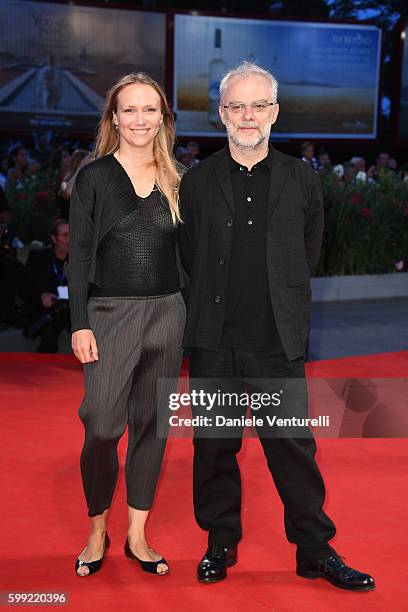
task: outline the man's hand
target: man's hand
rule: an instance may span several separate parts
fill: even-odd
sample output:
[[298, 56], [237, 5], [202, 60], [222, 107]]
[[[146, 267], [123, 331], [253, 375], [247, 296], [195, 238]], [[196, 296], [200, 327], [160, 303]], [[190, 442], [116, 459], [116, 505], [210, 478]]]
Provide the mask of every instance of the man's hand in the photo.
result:
[[98, 351], [95, 337], [91, 329], [84, 329], [75, 331], [72, 335], [72, 349], [75, 355], [81, 363], [89, 363], [98, 360]]
[[54, 304], [54, 303], [58, 298], [59, 297], [51, 293], [44, 292], [41, 296], [41, 300], [42, 304], [45, 308], [51, 308]]

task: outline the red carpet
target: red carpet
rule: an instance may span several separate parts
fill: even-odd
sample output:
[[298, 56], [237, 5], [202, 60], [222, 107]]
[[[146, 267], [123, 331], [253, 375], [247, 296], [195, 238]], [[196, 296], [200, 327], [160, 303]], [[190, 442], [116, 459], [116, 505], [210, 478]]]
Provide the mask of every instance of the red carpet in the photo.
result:
[[[295, 547], [287, 542], [284, 535], [282, 505], [275, 491], [258, 440], [246, 439], [240, 457], [243, 479], [243, 509], [244, 537], [239, 548], [239, 564], [230, 570], [227, 581], [214, 585], [201, 585], [195, 581], [195, 567], [206, 545], [206, 535], [194, 523], [191, 495], [191, 441], [174, 439], [169, 442], [159, 487], [148, 530], [152, 546], [163, 552], [171, 564], [171, 575], [161, 578], [145, 574], [122, 554], [127, 521], [122, 470], [110, 518], [109, 531], [112, 543], [101, 572], [84, 580], [75, 576], [74, 560], [85, 545], [88, 527], [79, 470], [79, 456], [84, 431], [76, 413], [82, 396], [82, 374], [80, 366], [70, 356], [44, 356], [19, 353], [0, 355], [2, 423], [2, 497], [0, 591], [67, 592], [70, 598], [67, 608], [75, 610], [180, 610], [316, 612], [333, 610], [399, 612], [408, 608], [406, 559], [407, 465], [407, 441], [403, 439], [319, 439], [318, 461], [329, 491], [325, 508], [337, 525], [338, 534], [332, 543], [348, 564], [375, 575], [377, 590], [367, 593], [353, 593], [339, 590], [322, 580], [310, 581], [297, 577], [294, 572]], [[408, 352], [349, 358], [308, 364], [309, 373], [314, 376], [406, 377], [408, 373]], [[126, 442], [124, 438], [120, 444], [122, 463]]]

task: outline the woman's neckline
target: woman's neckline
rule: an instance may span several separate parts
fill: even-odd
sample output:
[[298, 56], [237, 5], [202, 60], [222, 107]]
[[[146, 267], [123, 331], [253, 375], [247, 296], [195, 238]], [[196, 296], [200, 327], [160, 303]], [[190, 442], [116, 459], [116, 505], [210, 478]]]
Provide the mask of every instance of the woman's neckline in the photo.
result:
[[114, 153], [109, 154], [113, 159], [116, 164], [120, 167], [127, 178], [131, 188], [136, 197], [141, 200], [146, 200], [151, 196], [154, 191], [157, 191], [156, 183], [154, 183], [153, 187], [149, 194], [146, 196], [142, 196], [138, 194], [128, 173], [121, 162], [115, 157]]

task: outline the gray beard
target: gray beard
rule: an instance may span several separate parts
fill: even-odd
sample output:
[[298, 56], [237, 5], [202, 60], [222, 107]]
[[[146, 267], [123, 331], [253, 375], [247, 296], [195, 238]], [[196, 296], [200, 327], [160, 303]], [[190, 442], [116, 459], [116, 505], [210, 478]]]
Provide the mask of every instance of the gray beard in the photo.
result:
[[230, 132], [228, 125], [227, 124], [226, 129], [229, 141], [230, 142], [244, 153], [247, 152], [253, 152], [259, 150], [264, 145], [265, 141], [269, 139], [270, 129], [268, 134], [264, 134], [260, 133], [257, 141], [252, 144], [248, 144], [241, 141], [234, 134]]

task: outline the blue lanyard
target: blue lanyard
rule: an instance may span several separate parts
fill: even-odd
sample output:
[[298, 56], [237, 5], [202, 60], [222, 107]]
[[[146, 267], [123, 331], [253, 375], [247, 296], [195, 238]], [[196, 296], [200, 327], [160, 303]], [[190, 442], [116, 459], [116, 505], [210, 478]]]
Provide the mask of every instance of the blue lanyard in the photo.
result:
[[53, 272], [57, 278], [59, 282], [59, 285], [63, 285], [66, 279], [64, 272], [63, 272], [60, 274], [58, 270], [54, 256], [52, 256], [52, 266]]

